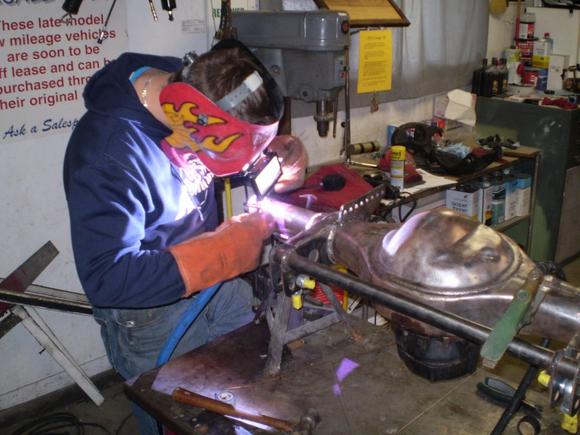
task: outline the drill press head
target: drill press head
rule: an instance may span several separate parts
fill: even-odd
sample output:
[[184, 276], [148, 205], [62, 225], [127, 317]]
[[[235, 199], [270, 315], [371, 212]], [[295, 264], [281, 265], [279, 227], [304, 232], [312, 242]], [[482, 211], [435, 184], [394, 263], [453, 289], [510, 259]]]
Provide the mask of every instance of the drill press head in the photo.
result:
[[267, 68], [282, 90], [285, 97], [316, 104], [315, 120], [319, 134], [322, 138], [327, 135], [329, 123], [334, 117], [335, 109], [340, 91], [345, 87], [346, 62], [345, 51], [350, 45], [348, 14], [341, 12], [319, 10], [321, 11], [292, 11], [278, 12], [244, 11], [232, 13], [233, 26], [237, 29], [238, 39], [251, 49], [254, 53]]

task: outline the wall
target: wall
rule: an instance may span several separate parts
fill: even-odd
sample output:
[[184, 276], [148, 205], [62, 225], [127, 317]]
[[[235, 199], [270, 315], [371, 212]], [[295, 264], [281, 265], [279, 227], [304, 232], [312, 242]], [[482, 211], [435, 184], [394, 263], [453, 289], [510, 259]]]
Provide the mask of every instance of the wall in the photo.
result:
[[[0, 276], [5, 276], [48, 240], [52, 240], [61, 252], [35, 283], [71, 291], [82, 292], [75, 270], [69, 236], [68, 217], [61, 179], [62, 161], [69, 133], [59, 133], [37, 139], [23, 140], [13, 144], [0, 144], [0, 201], [3, 205], [3, 212], [0, 216], [0, 228], [4, 228], [0, 242]], [[180, 56], [191, 48], [204, 52], [214, 32], [213, 23], [206, 18], [210, 8], [200, 8], [198, 3], [179, 2], [175, 22], [170, 23], [163, 11], [159, 10], [160, 22], [153, 23], [146, 3], [141, 0], [127, 0], [116, 4], [117, 12], [125, 15], [128, 40], [127, 50]], [[68, 385], [72, 382], [55, 361], [35, 341], [20, 324], [0, 340], [0, 409], [5, 409]], [[90, 376], [109, 368], [97, 326], [90, 316], [75, 315], [49, 310], [39, 309], [42, 316]], [[385, 144], [386, 124], [426, 119], [432, 112], [432, 97], [381, 104], [379, 111], [370, 115], [368, 107], [352, 110], [352, 142], [375, 140]], [[301, 138], [307, 146], [311, 165], [337, 158], [342, 143], [341, 128], [337, 138], [319, 138], [311, 116], [293, 119], [293, 133]], [[245, 7], [251, 7], [254, 2], [246, 0]], [[0, 1], [0, 15], [5, 4]]]

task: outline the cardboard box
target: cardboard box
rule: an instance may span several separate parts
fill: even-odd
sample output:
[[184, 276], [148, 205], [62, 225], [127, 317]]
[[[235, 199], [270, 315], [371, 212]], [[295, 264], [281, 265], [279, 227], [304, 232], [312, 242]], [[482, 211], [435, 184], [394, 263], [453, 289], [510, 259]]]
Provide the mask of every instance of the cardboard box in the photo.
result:
[[446, 207], [463, 214], [470, 219], [479, 222], [481, 218], [481, 203], [482, 205], [481, 197], [482, 191], [478, 186], [470, 185], [463, 185], [446, 190]]
[[547, 84], [547, 89], [555, 91], [562, 89], [562, 74], [565, 69], [569, 66], [569, 56], [565, 55], [551, 54], [549, 61]]

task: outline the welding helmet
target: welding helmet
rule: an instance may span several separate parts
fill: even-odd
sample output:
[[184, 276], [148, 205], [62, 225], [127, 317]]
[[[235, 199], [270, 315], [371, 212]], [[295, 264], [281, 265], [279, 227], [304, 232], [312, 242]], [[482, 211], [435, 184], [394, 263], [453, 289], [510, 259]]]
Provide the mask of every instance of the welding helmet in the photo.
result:
[[[181, 82], [170, 83], [161, 90], [160, 102], [173, 133], [165, 139], [172, 146], [178, 148], [190, 147], [210, 171], [218, 176], [228, 176], [247, 170], [252, 163], [258, 160], [277, 132], [279, 121], [283, 113], [283, 96], [275, 81], [256, 57], [243, 44], [235, 40], [223, 40], [214, 47], [211, 51], [236, 47], [242, 48], [254, 61], [259, 68], [248, 76], [239, 86], [219, 100], [215, 102], [187, 83]], [[260, 125], [251, 123], [238, 118], [228, 113], [261, 86], [264, 86], [268, 94], [270, 103], [269, 113], [277, 120], [269, 125]]]

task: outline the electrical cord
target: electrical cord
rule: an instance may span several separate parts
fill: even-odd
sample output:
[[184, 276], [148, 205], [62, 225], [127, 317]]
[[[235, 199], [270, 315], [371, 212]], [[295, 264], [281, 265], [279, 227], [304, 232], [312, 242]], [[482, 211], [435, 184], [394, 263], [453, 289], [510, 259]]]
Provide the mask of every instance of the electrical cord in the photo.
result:
[[117, 428], [114, 434], [115, 435], [120, 435], [122, 430], [124, 426], [129, 420], [133, 415], [133, 414], [131, 411], [121, 422]]
[[[400, 192], [396, 191], [391, 191], [389, 195], [395, 195], [393, 196], [387, 196], [388, 199], [394, 199], [394, 203], [386, 207], [382, 211], [379, 215], [383, 220], [387, 220], [388, 216], [393, 210], [397, 209], [399, 221], [401, 223], [405, 222], [409, 217], [415, 210], [417, 206], [417, 200], [411, 192], [405, 191]], [[411, 203], [410, 209], [403, 216], [401, 206], [408, 203]]]
[[57, 413], [45, 416], [25, 424], [10, 435], [71, 435], [70, 431], [62, 432], [55, 432], [56, 430], [67, 429], [67, 428], [75, 430], [75, 434], [84, 435], [86, 427], [92, 427], [97, 428], [109, 435], [120, 435], [122, 430], [125, 425], [133, 415], [131, 411], [121, 422], [113, 434], [102, 425], [92, 422], [82, 422], [77, 417], [70, 413]]
[[411, 206], [403, 218], [402, 213], [402, 202], [398, 206], [398, 215], [400, 223], [404, 223], [412, 213], [413, 213], [417, 206], [417, 200], [410, 192], [404, 191], [399, 193], [399, 201], [404, 200], [406, 204], [411, 199]]
[[[112, 435], [110, 431], [102, 425], [92, 422], [84, 422], [80, 420], [74, 415], [70, 413], [56, 413], [42, 417], [31, 422], [26, 423], [10, 435], [59, 435], [63, 434], [70, 435], [74, 433], [78, 435], [85, 435], [85, 428], [90, 427], [97, 428], [109, 435]], [[57, 430], [68, 429], [74, 429], [74, 432], [67, 431], [65, 432], [54, 432]]]

